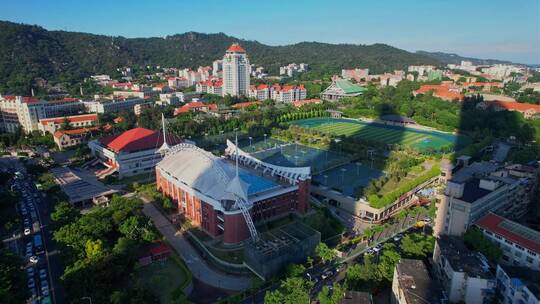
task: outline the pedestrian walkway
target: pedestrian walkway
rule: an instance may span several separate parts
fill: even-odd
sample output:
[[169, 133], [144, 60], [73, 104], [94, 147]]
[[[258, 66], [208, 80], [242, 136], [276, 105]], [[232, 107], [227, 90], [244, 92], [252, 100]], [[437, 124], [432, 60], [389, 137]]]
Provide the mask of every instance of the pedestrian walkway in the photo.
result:
[[252, 278], [244, 276], [238, 276], [226, 274], [209, 267], [206, 261], [201, 258], [198, 253], [189, 242], [167, 219], [154, 205], [145, 198], [141, 198], [144, 203], [143, 213], [151, 219], [156, 227], [162, 234], [168, 242], [182, 258], [194, 277], [204, 283], [218, 288], [235, 291], [246, 289], [252, 286]]

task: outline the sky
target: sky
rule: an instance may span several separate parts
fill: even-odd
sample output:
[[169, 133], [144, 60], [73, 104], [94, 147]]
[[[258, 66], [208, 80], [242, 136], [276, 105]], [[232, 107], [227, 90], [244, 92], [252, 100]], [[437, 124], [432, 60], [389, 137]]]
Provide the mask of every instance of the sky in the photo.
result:
[[50, 30], [63, 30], [129, 37], [143, 37], [164, 36], [191, 31], [210, 33], [222, 32], [242, 39], [254, 40], [271, 45], [281, 45], [307, 41], [363, 44], [384, 43], [411, 51], [421, 50], [449, 52], [472, 57], [508, 60], [528, 64], [540, 64], [540, 0], [418, 0], [410, 1], [390, 0], [370, 1], [356, 0], [268, 0], [264, 1], [244, 0], [213, 1], [209, 0], [175, 0], [154, 1], [134, 0], [128, 1], [104, 0], [0, 0], [0, 20], [39, 25]]

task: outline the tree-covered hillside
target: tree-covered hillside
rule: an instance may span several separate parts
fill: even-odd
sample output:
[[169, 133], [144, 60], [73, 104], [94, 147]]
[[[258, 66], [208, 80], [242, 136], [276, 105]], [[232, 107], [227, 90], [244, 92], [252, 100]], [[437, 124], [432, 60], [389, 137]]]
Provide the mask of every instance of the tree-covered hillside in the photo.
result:
[[279, 66], [294, 62], [298, 63], [303, 62], [310, 64], [316, 74], [338, 73], [341, 68], [366, 67], [375, 73], [405, 68], [409, 64], [438, 64], [437, 60], [428, 56], [412, 53], [383, 44], [363, 45], [341, 44], [330, 44], [314, 42], [306, 42], [283, 46], [270, 46], [254, 41], [241, 40], [221, 33], [207, 34], [191, 32], [159, 38], [129, 38], [60, 31], [47, 31], [41, 27], [0, 21], [0, 93], [29, 94], [31, 87], [38, 88], [45, 85], [66, 84], [73, 84], [92, 74], [103, 73], [112, 73], [117, 67], [132, 66], [159, 65], [169, 67], [196, 67], [202, 65], [209, 65], [212, 61], [222, 57], [227, 47], [234, 42], [240, 42], [247, 51], [252, 63], [263, 66], [273, 73], [277, 73]]

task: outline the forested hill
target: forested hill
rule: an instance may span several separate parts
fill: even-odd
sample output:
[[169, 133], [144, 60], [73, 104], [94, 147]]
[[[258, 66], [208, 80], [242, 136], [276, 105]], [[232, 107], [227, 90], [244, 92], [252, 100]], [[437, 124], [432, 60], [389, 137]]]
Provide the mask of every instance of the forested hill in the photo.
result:
[[468, 57], [464, 57], [457, 54], [451, 53], [437, 52], [417, 51], [416, 54], [428, 56], [433, 58], [445, 64], [459, 64], [463, 61], [470, 61], [476, 65], [481, 65], [504, 64], [510, 64], [513, 62], [493, 59], [484, 59]]
[[252, 63], [264, 66], [272, 73], [276, 73], [280, 65], [304, 62], [311, 65], [314, 73], [326, 74], [339, 72], [341, 68], [367, 67], [374, 73], [401, 69], [411, 64], [439, 64], [438, 60], [425, 55], [412, 53], [383, 44], [366, 45], [334, 44], [307, 42], [283, 46], [270, 46], [254, 41], [243, 40], [220, 33], [214, 34], [207, 34], [191, 32], [159, 38], [135, 38], [113, 37], [83, 33], [60, 31], [49, 31], [41, 27], [0, 21], [0, 93], [28, 94], [31, 86], [42, 86], [46, 79], [50, 84], [61, 83], [67, 84], [76, 82], [89, 75], [100, 73], [111, 73], [119, 66], [132, 66], [159, 65], [169, 67], [196, 67], [200, 65], [209, 65], [214, 60], [222, 57], [227, 47], [234, 42], [240, 42], [247, 51]]

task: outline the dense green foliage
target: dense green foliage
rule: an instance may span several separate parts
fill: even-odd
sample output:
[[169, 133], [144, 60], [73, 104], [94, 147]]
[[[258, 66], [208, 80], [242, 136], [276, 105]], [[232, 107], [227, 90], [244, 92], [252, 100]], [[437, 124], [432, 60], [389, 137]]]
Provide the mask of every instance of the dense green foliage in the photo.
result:
[[361, 45], [306, 42], [284, 46], [268, 46], [255, 41], [242, 40], [222, 34], [205, 34], [192, 32], [159, 38], [133, 38], [115, 37], [63, 31], [49, 31], [37, 26], [24, 25], [2, 21], [0, 27], [0, 92], [5, 93], [29, 94], [31, 85], [36, 88], [45, 86], [47, 80], [50, 85], [58, 83], [68, 87], [79, 82], [85, 77], [95, 74], [106, 73], [116, 76], [116, 68], [126, 66], [135, 68], [148, 65], [157, 65], [171, 67], [196, 67], [200, 65], [209, 65], [214, 60], [221, 58], [230, 44], [239, 41], [247, 51], [252, 63], [263, 66], [276, 75], [279, 66], [295, 62], [304, 62], [310, 64], [312, 70], [307, 76], [318, 78], [339, 72], [341, 68], [350, 68], [360, 66], [367, 67], [374, 73], [404, 68], [411, 64], [437, 64], [438, 61], [428, 56], [412, 53], [383, 44]]
[[474, 227], [467, 230], [463, 237], [466, 245], [470, 248], [481, 253], [492, 263], [497, 263], [502, 255], [502, 250], [494, 243], [488, 240], [478, 228]]
[[313, 285], [313, 283], [298, 277], [291, 277], [284, 280], [281, 284], [279, 290], [271, 291], [267, 292], [264, 299], [264, 303], [269, 304], [288, 304], [309, 303], [310, 298], [309, 293], [310, 290]]
[[58, 226], [53, 235], [53, 239], [57, 242], [66, 265], [62, 279], [70, 303], [79, 303], [80, 298], [89, 296], [98, 303], [122, 303], [121, 299], [129, 298], [131, 303], [156, 303], [155, 297], [138, 285], [126, 288], [127, 279], [132, 272], [137, 257], [135, 253], [146, 243], [155, 240], [158, 236], [153, 228], [142, 214], [142, 205], [140, 200], [114, 196], [108, 207], [104, 208], [97, 207], [90, 212], [80, 216], [69, 206], [65, 204], [58, 204], [52, 216], [54, 223]]
[[9, 304], [16, 304], [25, 303], [25, 301], [29, 295], [28, 289], [26, 287], [26, 273], [23, 268], [24, 264], [23, 260], [19, 256], [7, 249], [0, 249], [0, 297], [2, 303]]
[[512, 62], [507, 61], [491, 59], [482, 59], [469, 57], [465, 57], [450, 53], [438, 52], [417, 51], [416, 53], [428, 56], [433, 58], [445, 64], [459, 64], [463, 61], [471, 61], [473, 64], [478, 65], [504, 64], [510, 63]]
[[432, 235], [420, 233], [416, 233], [407, 235], [401, 240], [401, 244], [400, 246], [403, 256], [407, 258], [419, 259], [423, 259], [428, 257], [432, 255], [434, 249], [435, 239]]

